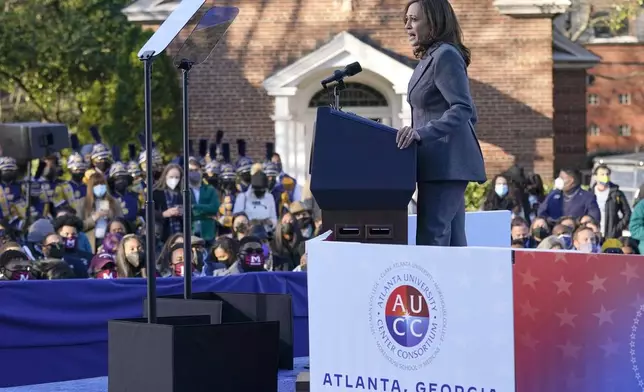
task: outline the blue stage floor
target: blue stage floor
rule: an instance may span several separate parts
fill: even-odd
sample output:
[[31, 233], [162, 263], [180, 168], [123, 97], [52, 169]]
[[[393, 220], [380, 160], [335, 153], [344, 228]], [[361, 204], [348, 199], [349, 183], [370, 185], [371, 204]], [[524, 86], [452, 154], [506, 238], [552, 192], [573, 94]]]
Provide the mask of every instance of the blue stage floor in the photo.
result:
[[[35, 385], [30, 385], [18, 387], [0, 388], [4, 392], [108, 392], [108, 381], [107, 377], [95, 378]], [[305, 371], [309, 361], [308, 357], [295, 358], [294, 365], [294, 370], [284, 370], [279, 372], [278, 381], [278, 388], [279, 392], [295, 392], [295, 384], [297, 376], [300, 372]]]

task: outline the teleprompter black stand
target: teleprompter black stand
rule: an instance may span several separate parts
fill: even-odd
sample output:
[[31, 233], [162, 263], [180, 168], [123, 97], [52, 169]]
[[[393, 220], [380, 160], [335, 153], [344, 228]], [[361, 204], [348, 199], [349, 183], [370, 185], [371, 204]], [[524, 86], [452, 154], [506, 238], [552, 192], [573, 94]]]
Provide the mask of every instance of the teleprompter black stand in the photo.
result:
[[[177, 54], [179, 61], [174, 63], [183, 71], [184, 111], [183, 115], [184, 163], [188, 166], [188, 118], [187, 77], [191, 67], [204, 61], [240, 11], [234, 7], [216, 7], [204, 6], [205, 0], [183, 0], [139, 52], [139, 58], [144, 62], [145, 90], [145, 149], [148, 155], [146, 165], [146, 217], [147, 285], [146, 318], [108, 321], [108, 392], [123, 392], [127, 391], [148, 392], [277, 391], [279, 323], [275, 321], [221, 324], [221, 305], [211, 301], [191, 302], [191, 268], [185, 269], [186, 287], [181, 304], [172, 303], [169, 308], [181, 308], [165, 317], [158, 315], [156, 289], [155, 243], [152, 162], [151, 70], [154, 59], [163, 53], [165, 49], [180, 38], [180, 32], [191, 33]], [[186, 265], [190, 267], [190, 208], [184, 208], [188, 224], [184, 224]], [[189, 189], [184, 181], [184, 191]]]

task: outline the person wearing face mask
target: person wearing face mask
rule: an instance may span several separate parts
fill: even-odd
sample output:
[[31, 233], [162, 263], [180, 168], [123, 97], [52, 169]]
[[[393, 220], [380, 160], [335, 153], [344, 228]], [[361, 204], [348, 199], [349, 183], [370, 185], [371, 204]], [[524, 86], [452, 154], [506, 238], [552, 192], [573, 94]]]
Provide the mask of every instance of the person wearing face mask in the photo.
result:
[[[72, 153], [67, 160], [67, 168], [70, 174], [70, 180], [67, 181], [65, 185], [65, 192], [67, 203], [73, 208], [78, 211], [83, 205], [84, 200], [87, 194], [87, 185], [83, 182], [84, 174], [88, 168], [88, 164], [84, 160], [82, 156], [78, 153]], [[59, 208], [59, 205], [54, 207]]]
[[107, 228], [109, 221], [117, 217], [123, 217], [120, 203], [110, 194], [105, 177], [99, 173], [95, 173], [89, 179], [87, 188], [92, 190], [87, 195], [82, 209], [78, 213], [84, 224], [83, 230], [86, 234], [92, 246], [93, 253], [100, 245], [107, 232]]
[[505, 210], [510, 211], [516, 214], [521, 208], [514, 196], [514, 192], [510, 192], [509, 182], [506, 177], [499, 175], [492, 180], [486, 192], [485, 197], [482, 207], [482, 211], [496, 211]]
[[541, 218], [536, 218], [532, 221], [531, 230], [531, 234], [534, 241], [537, 246], [546, 238], [550, 235], [550, 231], [548, 223], [545, 219]]
[[113, 279], [117, 278], [116, 266], [114, 256], [110, 254], [106, 253], [97, 253], [92, 259], [90, 263], [89, 269], [89, 273], [90, 277], [97, 279]]
[[577, 220], [587, 214], [597, 221], [600, 221], [600, 212], [595, 195], [591, 192], [586, 191], [581, 188], [581, 174], [579, 170], [569, 169], [560, 170], [559, 176], [555, 181], [554, 188], [540, 205], [537, 216], [553, 220], [556, 220], [563, 216], [570, 216]]
[[22, 248], [24, 253], [28, 256], [30, 260], [35, 260], [43, 258], [44, 256], [42, 252], [42, 244], [46, 237], [52, 233], [54, 233], [54, 229], [53, 225], [49, 219], [38, 219], [29, 227], [26, 239], [26, 243], [23, 244]]
[[595, 234], [590, 228], [583, 226], [578, 228], [573, 235], [573, 244], [574, 248], [580, 252], [585, 253], [600, 253], [600, 246], [597, 241]]
[[[185, 260], [184, 253], [184, 246], [183, 242], [176, 242], [170, 249], [170, 271], [172, 277], [183, 277], [186, 272]], [[197, 276], [201, 273], [196, 271], [196, 264], [199, 261], [191, 257], [193, 264], [190, 268], [193, 276]]]
[[82, 251], [78, 247], [78, 234], [81, 230], [83, 226], [82, 222], [78, 217], [71, 215], [63, 215], [56, 218], [53, 223], [56, 233], [59, 237], [47, 237], [49, 252], [44, 251], [45, 255], [52, 258], [60, 245], [64, 250], [61, 258], [68, 263], [72, 268], [77, 278], [87, 278], [89, 264], [94, 254]]
[[235, 262], [226, 269], [220, 269], [215, 271], [214, 276], [224, 276], [235, 275], [247, 272], [258, 272], [265, 271], [266, 258], [262, 246], [261, 240], [252, 236], [247, 236], [240, 241], [238, 251]]
[[141, 227], [143, 223], [140, 212], [144, 211], [144, 206], [140, 202], [140, 195], [130, 190], [130, 186], [132, 183], [132, 178], [127, 171], [125, 166], [120, 162], [116, 161], [110, 168], [108, 178], [109, 189], [114, 198], [120, 205], [124, 219], [133, 223], [135, 228]]
[[246, 157], [246, 143], [243, 139], [238, 139], [237, 142], [238, 150], [238, 154], [239, 158], [235, 164], [236, 168], [237, 182], [236, 190], [240, 193], [245, 193], [248, 189], [251, 184], [251, 169], [253, 162], [250, 158]]
[[191, 157], [189, 160], [188, 168], [189, 184], [191, 193], [192, 223], [192, 232], [197, 236], [203, 239], [208, 247], [212, 244], [217, 235], [216, 217], [220, 206], [220, 201], [217, 191], [211, 186], [203, 182], [202, 168], [198, 159]]
[[94, 171], [95, 172], [100, 174], [107, 178], [108, 173], [112, 162], [113, 162], [113, 156], [110, 150], [103, 142], [97, 127], [94, 126], [90, 128], [90, 132], [96, 143], [92, 147], [90, 155], [90, 161]]
[[240, 193], [236, 199], [233, 213], [237, 213], [244, 212], [250, 221], [256, 220], [262, 222], [269, 232], [273, 230], [277, 222], [275, 202], [272, 195], [268, 191], [268, 178], [264, 172], [260, 171], [251, 176], [250, 188], [244, 193]]
[[183, 233], [183, 196], [181, 193], [181, 182], [183, 174], [183, 170], [179, 165], [170, 163], [166, 166], [162, 174], [162, 180], [156, 182], [154, 186], [153, 197], [155, 204], [156, 224], [160, 226], [161, 237], [160, 239], [163, 243], [173, 234]]
[[62, 238], [56, 233], [52, 229], [52, 233], [48, 234], [43, 240], [41, 244], [41, 253], [43, 259], [54, 259], [63, 260], [65, 253], [65, 247]]
[[40, 181], [34, 181], [32, 184], [32, 195], [27, 195], [27, 182], [18, 181], [18, 167], [15, 159], [10, 157], [0, 157], [0, 208], [1, 216], [7, 220], [8, 225], [17, 230], [22, 230], [26, 222], [27, 214], [27, 198], [31, 196], [31, 220], [32, 222], [45, 211], [45, 206], [47, 199], [46, 194], [40, 194]]
[[302, 236], [305, 240], [315, 237], [318, 233], [317, 234], [318, 229], [316, 226], [312, 216], [312, 211], [308, 209], [300, 202], [294, 202], [290, 205], [289, 212], [296, 220], [300, 229]]
[[[235, 182], [236, 174], [233, 165], [227, 163], [221, 164], [220, 186], [221, 202], [218, 214], [218, 221], [220, 225], [227, 229], [232, 230], [233, 226], [233, 211], [237, 195]], [[224, 154], [227, 150], [224, 148]], [[224, 144], [224, 147], [228, 145]]]
[[618, 185], [610, 181], [611, 170], [607, 165], [601, 164], [596, 167], [593, 172], [595, 182], [591, 190], [595, 194], [599, 208], [601, 217], [600, 224], [600, 230], [604, 238], [619, 238], [624, 230], [628, 230], [628, 227], [631, 216], [631, 209], [624, 193], [620, 190]]
[[16, 249], [11, 249], [0, 252], [0, 280], [30, 280], [34, 278], [31, 272], [31, 262], [25, 254]]
[[270, 245], [272, 252], [272, 270], [277, 271], [292, 271], [299, 264], [301, 256], [304, 254], [304, 241], [297, 222], [291, 214], [287, 213], [281, 219], [276, 228], [275, 233]]
[[232, 233], [231, 238], [232, 238], [238, 241], [242, 239], [245, 236], [249, 234], [250, 224], [249, 218], [244, 212], [234, 214], [233, 218], [233, 222]]
[[144, 246], [140, 238], [133, 234], [124, 236], [120, 243], [115, 257], [116, 263], [116, 276], [119, 278], [123, 278], [146, 277], [146, 255], [144, 251]]
[[215, 274], [215, 271], [228, 269], [236, 261], [237, 249], [237, 242], [231, 238], [227, 237], [219, 237], [216, 241], [212, 248], [212, 257], [205, 262], [203, 274], [205, 276], [211, 276]]
[[515, 217], [511, 223], [511, 235], [512, 243], [513, 247], [528, 248], [533, 248], [533, 242], [530, 233], [528, 222], [523, 218], [519, 217]]
[[300, 201], [302, 200], [302, 186], [298, 184], [296, 179], [288, 174], [284, 171], [280, 155], [276, 152], [274, 152], [271, 157], [271, 162], [275, 164], [280, 174], [277, 177], [277, 182], [288, 194], [289, 206], [291, 202]]

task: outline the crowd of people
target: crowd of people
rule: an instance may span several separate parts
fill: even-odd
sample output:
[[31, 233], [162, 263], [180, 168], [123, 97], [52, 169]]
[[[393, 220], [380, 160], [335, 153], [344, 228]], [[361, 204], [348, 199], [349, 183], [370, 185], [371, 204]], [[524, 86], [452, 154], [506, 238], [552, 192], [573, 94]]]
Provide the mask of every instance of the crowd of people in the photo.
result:
[[[84, 278], [123, 278], [147, 276], [145, 204], [146, 152], [136, 150], [135, 145], [128, 145], [128, 161], [121, 160], [120, 150], [103, 144], [97, 130], [93, 129], [94, 143], [82, 146], [72, 134], [72, 152], [64, 161], [58, 153], [40, 160], [37, 170], [29, 176], [11, 156], [0, 157], [0, 280]], [[185, 271], [183, 240], [183, 175], [187, 176], [191, 198], [191, 271], [194, 276], [221, 276], [252, 271], [306, 271], [304, 241], [317, 235], [321, 226], [320, 213], [309, 191], [281, 169], [281, 157], [267, 144], [265, 161], [255, 163], [245, 155], [245, 141], [237, 140], [238, 160], [231, 162], [229, 144], [222, 142], [223, 134], [220, 130], [214, 144], [200, 139], [197, 153], [191, 149], [189, 163], [177, 158], [166, 164], [155, 147], [150, 155], [152, 162], [156, 275], [160, 277], [183, 276]], [[511, 225], [512, 247], [631, 254], [641, 254], [644, 250], [644, 203], [637, 203], [644, 195], [644, 189], [635, 200], [633, 210], [619, 186], [610, 181], [610, 168], [601, 164], [593, 170], [593, 181], [589, 190], [582, 188], [581, 173], [577, 170], [562, 170], [547, 195], [539, 175], [528, 176], [517, 166], [491, 179], [481, 210], [510, 210], [513, 216]]]
[[[309, 192], [282, 170], [281, 158], [267, 142], [266, 161], [255, 163], [246, 156], [244, 140], [237, 141], [239, 159], [232, 163], [230, 156], [230, 145], [222, 142], [224, 133], [219, 130], [215, 143], [200, 139], [196, 154], [191, 145], [189, 163], [177, 158], [166, 164], [155, 147], [149, 155], [132, 144], [128, 146], [128, 161], [123, 160], [117, 147], [107, 148], [94, 127], [94, 143], [81, 146], [75, 135], [71, 135], [73, 152], [64, 160], [58, 153], [40, 160], [35, 173], [29, 173], [10, 156], [0, 157], [0, 280], [88, 278], [112, 279], [147, 276], [145, 201], [146, 156], [151, 155], [153, 169], [154, 233], [156, 275], [160, 277], [183, 276], [187, 269], [195, 276], [222, 276], [253, 271], [306, 271], [305, 240], [316, 235], [320, 227], [319, 213]], [[189, 182], [191, 217], [191, 250], [183, 251], [183, 178], [185, 174]], [[190, 268], [186, 268], [183, 258], [190, 259]]]
[[555, 180], [553, 190], [546, 194], [542, 180], [539, 175], [526, 176], [519, 167], [514, 167], [493, 179], [486, 193], [481, 209], [486, 211], [501, 210], [508, 210], [512, 212], [511, 232], [513, 248], [532, 248], [552, 250], [575, 250], [581, 252], [590, 253], [641, 254], [644, 250], [644, 203], [639, 203], [644, 197], [644, 184], [631, 207], [626, 197], [617, 184], [611, 182], [611, 169], [602, 163], [594, 168], [592, 182], [588, 190], [582, 188], [582, 175], [579, 170], [563, 169]]

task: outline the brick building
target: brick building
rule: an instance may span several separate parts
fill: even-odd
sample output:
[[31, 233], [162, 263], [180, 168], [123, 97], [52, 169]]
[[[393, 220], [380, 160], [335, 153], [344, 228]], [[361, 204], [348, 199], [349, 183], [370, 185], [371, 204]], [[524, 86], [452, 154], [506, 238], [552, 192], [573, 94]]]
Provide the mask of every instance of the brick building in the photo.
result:
[[640, 151], [644, 145], [644, 105], [644, 96], [642, 92], [644, 88], [644, 14], [636, 15], [631, 19], [625, 21], [619, 30], [615, 31], [600, 22], [585, 24], [583, 19], [598, 20], [594, 18], [608, 15], [611, 8], [616, 4], [615, 0], [573, 0], [573, 5], [567, 15], [574, 38], [581, 44], [601, 58], [601, 62], [590, 70], [587, 89], [587, 146], [589, 152], [627, 152]]
[[590, 71], [591, 76], [588, 88], [588, 147], [589, 151], [639, 152], [644, 146], [644, 44], [638, 43], [607, 43], [590, 45], [593, 51], [602, 57], [602, 61]]
[[[211, 137], [217, 129], [225, 129], [225, 139], [233, 145], [237, 138], [248, 139], [251, 158], [262, 159], [266, 142], [275, 142], [277, 152], [281, 153], [286, 171], [303, 180], [306, 172], [315, 107], [327, 103], [318, 82], [336, 69], [354, 61], [361, 62], [363, 72], [347, 81], [352, 82], [342, 101], [345, 109], [396, 127], [410, 123], [410, 111], [406, 101], [407, 84], [415, 66], [402, 23], [402, 2], [398, 0], [328, 0], [311, 1], [295, 0], [238, 0], [227, 2], [240, 8], [240, 14], [225, 38], [206, 63], [192, 71], [191, 104], [191, 129], [197, 137]], [[585, 91], [586, 69], [595, 64], [599, 58], [552, 30], [552, 16], [564, 12], [569, 0], [452, 0], [453, 5], [461, 21], [466, 43], [472, 50], [473, 62], [469, 69], [473, 94], [479, 113], [478, 135], [481, 141], [489, 174], [495, 174], [515, 163], [548, 177], [560, 166], [577, 165], [585, 158]], [[176, 6], [176, 2], [157, 0], [138, 0], [123, 11], [131, 21], [152, 27], [161, 23]]]

